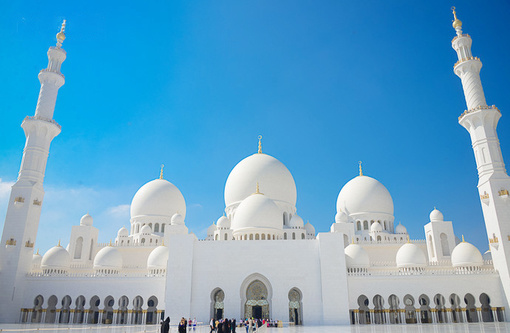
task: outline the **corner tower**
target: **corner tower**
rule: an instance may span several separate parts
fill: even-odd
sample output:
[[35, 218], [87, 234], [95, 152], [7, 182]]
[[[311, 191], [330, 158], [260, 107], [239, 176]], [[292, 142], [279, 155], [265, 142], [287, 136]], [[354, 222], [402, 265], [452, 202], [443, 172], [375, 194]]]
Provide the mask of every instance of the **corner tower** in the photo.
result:
[[26, 137], [26, 141], [17, 182], [12, 186], [0, 247], [0, 283], [3, 291], [0, 295], [0, 322], [13, 322], [18, 319], [24, 290], [26, 274], [30, 272], [34, 245], [36, 238], [44, 194], [43, 183], [48, 155], [51, 142], [61, 131], [60, 126], [53, 120], [53, 116], [58, 90], [65, 82], [64, 76], [60, 72], [60, 67], [66, 57], [66, 53], [61, 47], [65, 37], [65, 20], [57, 37], [57, 43], [55, 47], [50, 47], [47, 53], [49, 62], [46, 69], [41, 70], [38, 76], [41, 86], [37, 104], [34, 116], [26, 116], [21, 125]]
[[508, 306], [510, 298], [510, 200], [509, 196], [510, 184], [510, 178], [507, 174], [504, 164], [496, 129], [501, 113], [495, 105], [487, 106], [479, 74], [482, 64], [479, 58], [472, 56], [471, 49], [472, 40], [470, 36], [462, 33], [462, 23], [456, 16], [455, 8], [452, 7], [454, 18], [453, 25], [457, 35], [452, 41], [452, 47], [457, 52], [458, 60], [454, 67], [455, 74], [461, 78], [467, 106], [467, 110], [459, 116], [459, 122], [470, 134], [479, 176], [478, 188], [494, 266], [499, 273], [507, 301], [507, 316], [509, 312]]

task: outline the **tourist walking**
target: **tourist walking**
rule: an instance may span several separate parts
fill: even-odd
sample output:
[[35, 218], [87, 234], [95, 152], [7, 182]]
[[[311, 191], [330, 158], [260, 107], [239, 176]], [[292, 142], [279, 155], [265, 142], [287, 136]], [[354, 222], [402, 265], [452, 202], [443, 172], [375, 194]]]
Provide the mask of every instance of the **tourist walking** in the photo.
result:
[[182, 317], [180, 322], [178, 326], [178, 333], [186, 333], [187, 326], [187, 322], [185, 318], [183, 317]]
[[169, 332], [169, 328], [170, 318], [168, 317], [163, 321], [161, 321], [161, 328], [160, 332], [163, 333], [167, 333]]

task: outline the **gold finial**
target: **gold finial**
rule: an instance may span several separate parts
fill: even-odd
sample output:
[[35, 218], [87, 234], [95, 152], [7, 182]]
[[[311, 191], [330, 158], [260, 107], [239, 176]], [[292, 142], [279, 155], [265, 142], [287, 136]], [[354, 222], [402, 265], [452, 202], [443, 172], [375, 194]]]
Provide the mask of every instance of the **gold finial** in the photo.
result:
[[165, 246], [164, 241], [164, 237], [162, 240], [162, 246]]
[[255, 194], [262, 194], [259, 189], [259, 182], [256, 182], [256, 190]]
[[164, 164], [161, 164], [160, 176], [159, 179], [163, 179], [163, 174]]
[[61, 243], [60, 238], [57, 245], [57, 247], [61, 247]]
[[462, 235], [462, 243], [464, 243], [465, 242], [464, 235]]
[[39, 255], [39, 250], [38, 248], [36, 254]]
[[109, 245], [107, 246], [112, 247], [112, 241], [110, 238]]
[[258, 153], [261, 154], [262, 152], [262, 145], [261, 143], [262, 135], [259, 135], [258, 138], [259, 142], [258, 140]]
[[66, 20], [63, 20], [63, 23], [62, 23], [60, 32], [56, 34], [57, 42], [57, 46], [60, 47], [65, 39], [66, 38], [65, 33]]
[[457, 9], [453, 6], [452, 5], [451, 9], [454, 16], [454, 20], [452, 24], [453, 28], [458, 29], [460, 30], [462, 26], [462, 22], [457, 18], [455, 9]]
[[410, 243], [410, 237], [408, 234], [407, 239], [407, 243]]
[[359, 176], [363, 176], [362, 167], [362, 161], [359, 161]]

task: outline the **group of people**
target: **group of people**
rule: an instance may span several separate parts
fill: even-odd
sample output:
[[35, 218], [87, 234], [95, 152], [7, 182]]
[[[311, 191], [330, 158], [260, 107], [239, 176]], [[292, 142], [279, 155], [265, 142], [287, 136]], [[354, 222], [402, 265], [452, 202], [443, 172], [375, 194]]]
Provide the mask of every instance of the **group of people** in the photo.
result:
[[221, 319], [217, 320], [211, 319], [210, 324], [210, 332], [223, 333], [235, 333], [237, 325], [236, 324], [236, 320], [234, 319], [231, 320], [226, 318], [225, 319]]
[[[227, 318], [215, 320], [213, 317], [210, 322], [210, 333], [236, 333], [236, 328], [245, 326], [246, 333], [253, 333], [260, 327], [264, 326], [269, 327], [277, 327], [277, 321], [271, 321], [264, 319], [255, 319], [251, 318], [240, 321], [238, 326], [235, 319], [229, 319]], [[178, 333], [186, 333], [190, 331], [195, 331], [197, 324], [196, 318], [192, 320], [186, 320], [183, 316], [178, 325]], [[169, 333], [170, 325], [170, 318], [168, 317], [163, 321], [161, 321], [161, 333]]]
[[[187, 333], [187, 329], [195, 331], [196, 330], [197, 322], [196, 318], [195, 317], [192, 321], [191, 318], [187, 321], [184, 317], [182, 317], [179, 323], [178, 328], [178, 333]], [[170, 318], [168, 317], [163, 321], [161, 321], [161, 328], [160, 332], [163, 333], [169, 333], [170, 325]]]

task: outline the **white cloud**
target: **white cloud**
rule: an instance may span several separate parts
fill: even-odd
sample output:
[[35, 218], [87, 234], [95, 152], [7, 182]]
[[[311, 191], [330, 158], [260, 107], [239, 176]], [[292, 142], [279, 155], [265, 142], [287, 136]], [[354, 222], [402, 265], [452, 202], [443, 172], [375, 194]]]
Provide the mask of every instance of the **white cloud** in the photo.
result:
[[112, 207], [110, 207], [106, 212], [107, 214], [112, 216], [115, 217], [125, 217], [129, 218], [130, 209], [130, 205], [128, 204], [122, 204]]

